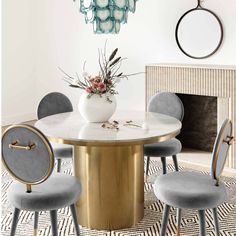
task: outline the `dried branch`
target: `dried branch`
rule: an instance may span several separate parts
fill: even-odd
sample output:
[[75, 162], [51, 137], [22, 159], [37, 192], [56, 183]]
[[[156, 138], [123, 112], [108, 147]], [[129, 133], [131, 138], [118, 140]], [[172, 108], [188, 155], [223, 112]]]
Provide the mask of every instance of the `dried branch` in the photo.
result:
[[112, 53], [109, 58], [109, 61], [112, 61], [114, 58], [118, 50], [118, 48], [116, 48]]
[[59, 70], [63, 73], [64, 77], [63, 80], [65, 80], [71, 87], [83, 89], [88, 93], [88, 98], [92, 96], [93, 94], [97, 94], [101, 96], [106, 93], [106, 97], [108, 102], [113, 102], [108, 95], [117, 94], [119, 93], [115, 90], [115, 86], [119, 79], [127, 78], [130, 76], [141, 74], [142, 72], [130, 74], [125, 74], [119, 71], [121, 67], [123, 60], [128, 58], [123, 58], [117, 55], [118, 51], [118, 48], [115, 48], [107, 59], [106, 54], [106, 50], [107, 40], [105, 44], [103, 51], [102, 49], [98, 49], [98, 60], [100, 71], [98, 75], [93, 77], [89, 76], [85, 72], [86, 61], [84, 62], [83, 67], [83, 75], [82, 80], [76, 72], [76, 76], [75, 78], [67, 73], [59, 67]]
[[111, 63], [109, 67], [111, 67], [116, 64], [118, 63], [121, 58], [122, 57], [119, 57], [117, 58]]

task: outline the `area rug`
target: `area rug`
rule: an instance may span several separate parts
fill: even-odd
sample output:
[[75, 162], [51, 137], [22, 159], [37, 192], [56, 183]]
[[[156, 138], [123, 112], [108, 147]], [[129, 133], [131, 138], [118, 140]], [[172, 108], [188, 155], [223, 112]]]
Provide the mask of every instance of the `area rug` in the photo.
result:
[[[157, 200], [154, 194], [152, 185], [157, 176], [161, 174], [161, 167], [158, 159], [152, 159], [150, 165], [150, 175], [147, 182], [144, 187], [145, 189], [145, 215], [142, 221], [132, 228], [112, 231], [101, 231], [91, 230], [81, 226], [81, 235], [84, 236], [151, 236], [158, 236], [161, 223], [163, 208], [163, 204]], [[221, 229], [221, 235], [236, 236], [236, 178], [221, 177], [228, 189], [229, 196], [227, 201], [219, 207], [219, 218]], [[9, 236], [10, 229], [12, 218], [12, 213], [13, 209], [7, 199], [7, 190], [13, 180], [11, 178], [4, 169], [1, 173], [2, 181], [1, 210], [2, 215], [1, 220], [1, 236]], [[197, 212], [192, 210], [184, 210], [181, 226], [181, 235], [190, 236], [195, 236], [199, 235], [198, 224], [198, 219]], [[72, 219], [68, 208], [65, 208], [58, 211], [58, 222], [59, 236], [70, 236], [75, 235]], [[16, 236], [28, 236], [33, 234], [33, 213], [24, 211], [20, 215], [19, 222], [17, 227]], [[39, 218], [39, 225], [38, 236], [50, 236], [51, 234], [50, 218], [48, 212], [41, 212]], [[176, 235], [176, 228], [175, 224], [176, 212], [172, 207], [170, 214], [166, 236], [172, 236]], [[207, 236], [213, 236], [215, 235], [212, 215], [209, 209], [206, 213], [206, 221]], [[67, 161], [62, 163], [62, 171], [67, 174], [71, 174], [71, 162]], [[173, 165], [167, 165], [168, 171], [174, 171]], [[188, 170], [180, 166], [180, 171]], [[196, 171], [191, 169], [190, 171]], [[203, 172], [205, 174], [209, 173]]]

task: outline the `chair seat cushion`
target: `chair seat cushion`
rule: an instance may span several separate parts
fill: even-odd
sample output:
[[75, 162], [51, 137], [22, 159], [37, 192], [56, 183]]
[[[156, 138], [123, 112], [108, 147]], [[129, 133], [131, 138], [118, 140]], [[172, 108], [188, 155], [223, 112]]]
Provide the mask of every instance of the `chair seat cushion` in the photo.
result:
[[79, 182], [75, 177], [68, 175], [57, 173], [55, 173], [47, 180], [41, 184], [32, 186], [32, 192], [27, 194], [26, 189], [26, 185], [18, 182], [13, 182], [10, 187], [8, 193], [8, 198], [11, 203], [15, 207], [19, 209], [31, 211], [36, 211], [53, 210], [62, 208], [70, 205], [76, 202], [80, 196], [81, 190], [81, 186]]
[[166, 204], [179, 208], [205, 209], [209, 208], [213, 208], [221, 204], [226, 200], [227, 194], [226, 188], [224, 183], [220, 182], [218, 187], [215, 185], [216, 181], [210, 176], [199, 173], [193, 172], [171, 172], [171, 173], [158, 177], [154, 184], [154, 190], [156, 197]]
[[72, 147], [73, 146], [64, 144], [52, 143], [51, 141], [51, 143], [53, 150], [55, 158], [72, 158], [72, 154], [73, 152]]
[[173, 138], [173, 139], [159, 143], [150, 144], [144, 145], [144, 154], [145, 156], [162, 157], [170, 156], [178, 154], [180, 152], [181, 152], [182, 147], [181, 142], [177, 139]]

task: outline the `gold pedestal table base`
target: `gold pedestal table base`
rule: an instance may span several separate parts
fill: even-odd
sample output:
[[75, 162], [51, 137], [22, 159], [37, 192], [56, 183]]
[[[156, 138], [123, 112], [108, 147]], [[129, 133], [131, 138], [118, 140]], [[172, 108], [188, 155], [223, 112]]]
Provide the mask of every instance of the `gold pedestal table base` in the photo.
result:
[[82, 187], [82, 191], [81, 196], [76, 205], [79, 213], [79, 223], [83, 226], [94, 229], [102, 229], [107, 230], [131, 227], [140, 221], [144, 215], [144, 168], [143, 145], [139, 145], [85, 146], [74, 146], [74, 174], [80, 180]]
[[74, 173], [81, 183], [82, 187], [81, 195], [77, 203], [78, 214], [80, 224], [88, 228], [110, 230], [131, 227], [140, 221], [144, 215], [144, 168], [143, 145], [148, 144], [162, 142], [170, 139], [176, 136], [179, 132], [181, 128], [181, 122], [172, 117], [157, 113], [137, 111], [116, 111], [112, 118], [119, 123], [119, 130], [114, 130], [104, 129], [101, 123], [88, 123], [84, 121], [79, 112], [74, 112], [62, 113], [46, 117], [36, 122], [35, 126], [45, 133], [51, 142], [56, 142], [60, 144], [68, 144], [74, 146]]

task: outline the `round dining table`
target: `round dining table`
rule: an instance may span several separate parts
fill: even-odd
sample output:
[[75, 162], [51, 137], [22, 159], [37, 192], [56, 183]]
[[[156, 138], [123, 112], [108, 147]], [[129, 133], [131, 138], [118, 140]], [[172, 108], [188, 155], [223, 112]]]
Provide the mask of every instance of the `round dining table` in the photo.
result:
[[36, 122], [35, 126], [44, 133], [51, 142], [63, 144], [73, 145], [73, 174], [80, 180], [82, 188], [81, 196], [76, 205], [78, 210], [79, 220], [80, 224], [88, 228], [110, 230], [131, 227], [140, 221], [144, 215], [144, 166], [143, 145], [148, 144], [162, 142], [175, 137], [180, 132], [181, 126], [181, 122], [174, 118], [163, 114], [137, 111], [116, 111], [108, 123], [87, 123], [78, 112], [71, 112], [52, 115], [39, 120]]

